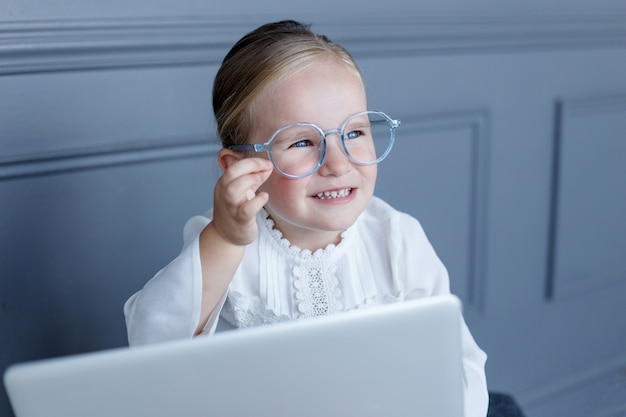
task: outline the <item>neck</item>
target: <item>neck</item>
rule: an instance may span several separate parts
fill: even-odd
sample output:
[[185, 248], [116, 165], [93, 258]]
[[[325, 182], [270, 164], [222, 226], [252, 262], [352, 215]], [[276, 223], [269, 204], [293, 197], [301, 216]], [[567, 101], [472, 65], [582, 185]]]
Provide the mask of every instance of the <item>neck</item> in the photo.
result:
[[325, 249], [328, 245], [333, 244], [337, 245], [341, 240], [341, 232], [319, 232], [314, 235], [312, 234], [305, 236], [291, 237], [283, 233], [283, 236], [290, 242], [292, 246], [296, 246], [303, 250], [308, 250], [312, 252], [321, 249]]
[[324, 249], [331, 244], [339, 244], [342, 238], [342, 231], [310, 230], [305, 229], [278, 222], [270, 215], [267, 217], [272, 220], [274, 224], [274, 229], [279, 231], [284, 239], [288, 240], [291, 246], [295, 246], [303, 250], [307, 250], [314, 252], [320, 249]]

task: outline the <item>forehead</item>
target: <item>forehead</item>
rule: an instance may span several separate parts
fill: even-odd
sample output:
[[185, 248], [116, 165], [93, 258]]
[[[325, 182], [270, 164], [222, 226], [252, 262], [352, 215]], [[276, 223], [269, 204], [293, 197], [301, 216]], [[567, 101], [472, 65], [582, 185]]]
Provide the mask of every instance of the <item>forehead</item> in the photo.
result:
[[255, 102], [254, 109], [254, 117], [258, 130], [273, 131], [286, 124], [297, 122], [307, 122], [314, 123], [325, 129], [335, 128], [342, 124], [350, 115], [367, 109], [366, 94], [362, 80], [357, 71], [339, 59], [333, 58], [319, 60], [310, 64], [296, 72], [282, 77], [263, 91]]

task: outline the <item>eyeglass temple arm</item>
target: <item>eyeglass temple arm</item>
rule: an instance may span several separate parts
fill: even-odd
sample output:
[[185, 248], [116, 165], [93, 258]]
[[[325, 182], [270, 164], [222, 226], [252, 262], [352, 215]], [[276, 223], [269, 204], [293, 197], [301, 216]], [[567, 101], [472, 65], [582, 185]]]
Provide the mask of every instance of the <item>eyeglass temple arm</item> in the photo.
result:
[[239, 145], [232, 145], [227, 148], [229, 149], [239, 151], [245, 151], [262, 152], [266, 150], [264, 144], [241, 144]]
[[371, 124], [375, 125], [378, 124], [390, 124], [391, 126], [391, 128], [396, 128], [400, 126], [401, 122], [400, 120], [389, 119], [391, 120], [387, 121], [389, 120], [379, 120], [371, 121]]

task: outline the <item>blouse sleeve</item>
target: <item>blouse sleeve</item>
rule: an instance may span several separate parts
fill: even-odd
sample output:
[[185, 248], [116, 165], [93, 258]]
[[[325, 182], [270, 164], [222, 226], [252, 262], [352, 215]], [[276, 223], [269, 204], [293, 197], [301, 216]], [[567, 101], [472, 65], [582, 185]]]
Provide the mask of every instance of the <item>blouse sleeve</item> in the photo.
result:
[[[130, 297], [124, 306], [129, 345], [137, 345], [183, 338], [190, 338], [194, 335], [200, 316], [202, 289], [202, 274], [199, 251], [199, 234], [210, 221], [210, 212], [202, 216], [195, 216], [186, 223], [183, 233], [184, 244], [180, 254], [170, 263], [162, 269], [139, 291]], [[217, 322], [220, 308], [216, 308], [203, 332], [212, 332]]]
[[[399, 247], [393, 247], [390, 252], [395, 258], [392, 262], [396, 269], [396, 276], [401, 280], [400, 285], [407, 299], [426, 297], [450, 292], [449, 277], [446, 269], [428, 240], [421, 226], [417, 220], [405, 214], [401, 214], [394, 223], [393, 230], [398, 239], [391, 239]], [[465, 398], [464, 405], [466, 417], [486, 417], [488, 408], [488, 395], [485, 371], [485, 366], [487, 355], [479, 347], [472, 336], [463, 318], [462, 321], [461, 335], [464, 373]]]

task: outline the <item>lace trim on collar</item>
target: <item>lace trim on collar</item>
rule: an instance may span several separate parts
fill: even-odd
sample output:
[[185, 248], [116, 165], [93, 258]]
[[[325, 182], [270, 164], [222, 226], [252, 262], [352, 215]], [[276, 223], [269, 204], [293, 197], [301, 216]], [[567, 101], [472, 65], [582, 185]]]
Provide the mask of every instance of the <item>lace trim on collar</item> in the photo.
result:
[[317, 260], [329, 258], [345, 241], [349, 229], [342, 232], [341, 235], [341, 241], [337, 244], [330, 244], [323, 248], [318, 249], [313, 252], [307, 249], [302, 249], [296, 245], [292, 245], [288, 239], [284, 238], [282, 232], [275, 227], [275, 222], [269, 217], [269, 213], [263, 208], [260, 213], [264, 220], [264, 224], [271, 237], [293, 258], [303, 260], [315, 259]]

